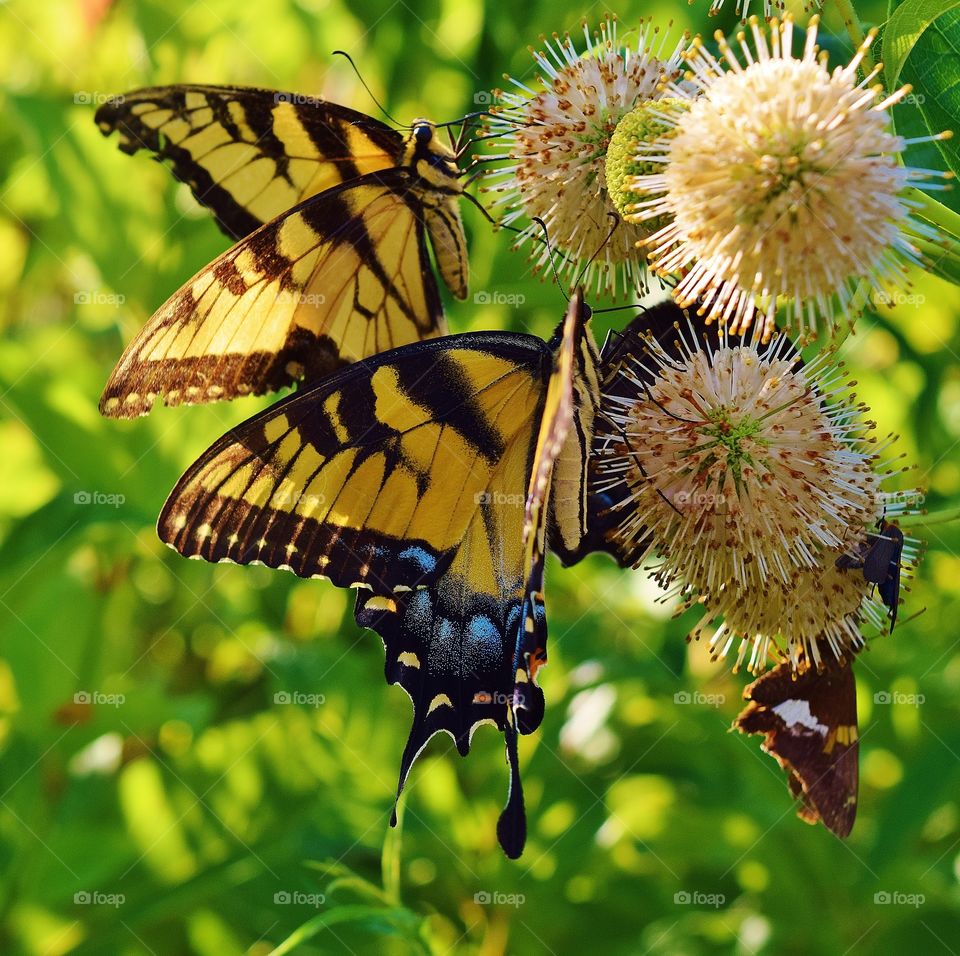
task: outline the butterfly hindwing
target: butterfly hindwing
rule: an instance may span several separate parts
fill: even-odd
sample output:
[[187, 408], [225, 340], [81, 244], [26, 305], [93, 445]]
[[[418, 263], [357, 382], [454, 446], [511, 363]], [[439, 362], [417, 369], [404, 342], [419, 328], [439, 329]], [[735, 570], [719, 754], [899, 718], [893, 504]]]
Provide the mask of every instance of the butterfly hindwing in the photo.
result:
[[457, 553], [442, 577], [413, 593], [387, 596], [359, 593], [356, 611], [357, 622], [378, 632], [385, 643], [387, 681], [401, 684], [414, 702], [414, 724], [402, 759], [399, 788], [403, 787], [414, 760], [434, 734], [443, 730], [452, 736], [461, 754], [468, 753], [472, 732], [483, 723], [494, 723], [504, 734], [510, 777], [509, 795], [498, 824], [498, 837], [509, 858], [520, 856], [525, 840], [526, 824], [517, 750], [517, 734], [534, 732], [544, 716], [544, 697], [536, 682], [537, 669], [546, 662], [546, 621], [543, 596], [543, 567], [547, 519], [557, 478], [554, 465], [592, 428], [595, 377], [586, 322], [590, 314], [577, 293], [555, 344], [552, 372], [524, 442], [518, 441], [506, 452], [500, 472], [481, 497], [478, 510]]
[[198, 201], [211, 210], [222, 230], [237, 240], [309, 197], [358, 176], [398, 165], [404, 141], [396, 131], [367, 115], [315, 97], [256, 88], [178, 85], [137, 90], [109, 100], [98, 109], [95, 120], [105, 136], [118, 131], [121, 150], [132, 154], [144, 148], [170, 164], [175, 177], [189, 185]]
[[750, 702], [733, 725], [744, 734], [765, 734], [763, 749], [776, 758], [787, 773], [791, 793], [801, 801], [797, 814], [808, 823], [821, 822], [840, 837], [849, 836], [855, 820], [858, 794], [858, 729], [855, 680], [850, 663], [831, 662], [821, 672], [812, 666], [799, 675], [792, 674], [790, 664], [781, 664], [745, 688], [744, 697]]
[[527, 835], [517, 748], [517, 732], [529, 734], [538, 728], [544, 716], [544, 696], [536, 681], [538, 669], [547, 663], [547, 627], [544, 597], [544, 561], [548, 543], [557, 551], [579, 548], [587, 533], [587, 465], [596, 409], [599, 403], [598, 356], [589, 326], [590, 311], [579, 288], [571, 299], [558, 338], [553, 371], [547, 391], [531, 470], [524, 515], [524, 592], [513, 662], [514, 681], [513, 700], [505, 735], [507, 759], [510, 770], [510, 786], [507, 803], [498, 822], [498, 838], [509, 857], [520, 856]]
[[417, 755], [436, 732], [446, 731], [465, 754], [476, 726], [489, 721], [504, 733], [512, 786], [497, 831], [506, 853], [513, 858], [522, 852], [526, 828], [515, 737], [535, 730], [544, 715], [543, 695], [534, 680], [546, 657], [546, 625], [543, 601], [543, 560], [556, 464], [589, 437], [597, 397], [591, 349], [583, 346], [589, 314], [578, 292], [554, 345], [525, 335], [486, 333], [451, 336], [400, 348], [346, 368], [284, 400], [225, 435], [180, 479], [163, 510], [158, 527], [161, 538], [182, 554], [207, 560], [265, 564], [359, 588], [356, 620], [380, 633], [386, 649], [386, 680], [402, 685], [414, 703], [413, 725], [401, 763], [400, 789]]
[[128, 346], [104, 389], [100, 411], [115, 418], [146, 414], [159, 396], [168, 404], [204, 402], [275, 390], [298, 381], [319, 378], [343, 364], [401, 345], [442, 334], [446, 326], [422, 231], [422, 205], [406, 171], [391, 169], [324, 192], [262, 227], [217, 258], [168, 300]]

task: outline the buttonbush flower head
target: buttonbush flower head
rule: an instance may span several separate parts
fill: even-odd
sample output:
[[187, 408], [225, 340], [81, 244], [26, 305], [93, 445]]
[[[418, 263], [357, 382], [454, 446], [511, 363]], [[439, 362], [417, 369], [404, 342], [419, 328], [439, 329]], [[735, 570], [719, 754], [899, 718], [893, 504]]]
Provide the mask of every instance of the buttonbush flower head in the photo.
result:
[[736, 50], [717, 34], [723, 63], [711, 55], [697, 38], [686, 52], [686, 83], [668, 81], [663, 95], [691, 99], [689, 110], [664, 114], [676, 129], [653, 144], [638, 142], [638, 158], [657, 163], [655, 171], [635, 177], [629, 187], [641, 197], [629, 207], [629, 219], [669, 221], [643, 242], [653, 270], [676, 278], [675, 297], [682, 306], [696, 302], [707, 318], [730, 322], [732, 332], [744, 331], [758, 317], [768, 339], [779, 307], [789, 327], [813, 334], [822, 320], [831, 328], [837, 318], [851, 319], [859, 309], [857, 291], [862, 280], [876, 288], [882, 280], [903, 285], [906, 266], [922, 258], [910, 234], [936, 238], [936, 232], [913, 218], [903, 190], [936, 174], [899, 165], [906, 142], [891, 131], [889, 108], [909, 92], [908, 86], [885, 98], [874, 81], [880, 67], [858, 82], [856, 72], [873, 37], [872, 33], [845, 67], [827, 70], [827, 55], [817, 48], [817, 18], [812, 19], [799, 57], [794, 55], [793, 20], [772, 21], [767, 31], [750, 18], [752, 45], [741, 31]]
[[[642, 28], [636, 46], [620, 43], [616, 19], [607, 19], [593, 38], [584, 23], [585, 51], [579, 52], [571, 36], [543, 38], [544, 52], [532, 52], [541, 75], [529, 85], [512, 79], [516, 90], [496, 93], [500, 102], [491, 131], [505, 147], [497, 156], [507, 163], [494, 171], [485, 190], [500, 194], [493, 206], [503, 206], [501, 221], [509, 225], [525, 218], [528, 222], [517, 243], [543, 237], [539, 227], [529, 222], [534, 216], [544, 220], [551, 241], [565, 256], [563, 268], [575, 275], [603, 244], [612, 227], [609, 214], [616, 211], [608, 193], [605, 174], [606, 151], [619, 121], [640, 102], [659, 97], [663, 81], [678, 70], [680, 46], [664, 59], [662, 39], [653, 27]], [[649, 226], [621, 224], [587, 271], [585, 283], [616, 296], [618, 287], [629, 293], [645, 273], [635, 244], [650, 233]], [[549, 253], [541, 244], [534, 253], [538, 270], [548, 261]]]
[[[708, 621], [722, 616], [724, 623], [710, 641], [719, 656], [739, 637], [742, 645], [738, 665], [750, 649], [752, 668], [765, 662], [781, 632], [787, 635], [784, 655], [797, 660], [820, 639], [840, 654], [858, 645], [861, 622], [882, 616], [882, 605], [872, 603], [864, 576], [837, 569], [835, 559], [867, 539], [888, 502], [879, 487], [886, 476], [876, 465], [885, 446], [870, 435], [874, 424], [864, 421], [865, 406], [856, 402], [841, 366], [832, 366], [828, 350], [804, 366], [796, 348], [784, 334], [765, 344], [697, 331], [689, 321], [677, 328], [637, 337], [637, 347], [604, 384], [605, 397], [596, 440], [598, 492], [608, 494], [620, 521], [612, 533], [623, 553], [636, 555], [638, 564], [656, 555], [653, 577], [687, 605], [703, 603]], [[809, 599], [819, 589], [820, 600]]]

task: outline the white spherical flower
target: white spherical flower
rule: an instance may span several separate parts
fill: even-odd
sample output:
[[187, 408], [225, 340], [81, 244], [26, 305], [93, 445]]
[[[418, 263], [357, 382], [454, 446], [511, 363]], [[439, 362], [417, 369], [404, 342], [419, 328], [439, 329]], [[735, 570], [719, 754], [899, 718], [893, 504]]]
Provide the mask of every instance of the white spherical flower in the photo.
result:
[[860, 647], [860, 623], [878, 620], [878, 605], [863, 574], [836, 564], [842, 554], [860, 554], [888, 502], [880, 487], [886, 475], [877, 465], [884, 446], [871, 437], [864, 406], [840, 397], [850, 389], [840, 367], [831, 366], [829, 352], [803, 366], [795, 346], [783, 335], [766, 345], [696, 328], [687, 320], [674, 326], [665, 321], [679, 312], [662, 308], [651, 313], [653, 327], [643, 336], [643, 317], [628, 332], [604, 384], [604, 400], [595, 443], [597, 493], [606, 497], [619, 521], [611, 534], [620, 552], [634, 556], [637, 564], [656, 556], [653, 577], [689, 605], [701, 602], [707, 611], [701, 627], [720, 616], [724, 621], [709, 642], [719, 656], [740, 638], [739, 664], [750, 650], [750, 668], [760, 667], [776, 649], [793, 662], [815, 660], [820, 641], [839, 657]]
[[[585, 52], [579, 53], [570, 35], [543, 40], [545, 51], [532, 53], [542, 76], [529, 85], [513, 79], [516, 90], [496, 93], [500, 102], [490, 131], [504, 147], [494, 155], [507, 163], [493, 172], [484, 190], [500, 194], [493, 206], [503, 206], [502, 222], [506, 225], [525, 221], [517, 244], [544, 238], [540, 227], [531, 221], [534, 216], [544, 221], [551, 244], [565, 254], [563, 270], [574, 275], [604, 246], [585, 274], [585, 283], [616, 296], [618, 288], [629, 294], [644, 277], [643, 258], [636, 248], [637, 241], [650, 234], [650, 227], [621, 223], [605, 246], [616, 209], [608, 194], [604, 166], [608, 144], [620, 119], [641, 102], [659, 97], [663, 81], [679, 70], [680, 45], [664, 58], [663, 39], [653, 27], [642, 28], [635, 47], [619, 42], [616, 19], [607, 19], [593, 38], [584, 24]], [[538, 271], [550, 260], [546, 245], [538, 242], [534, 254]]]
[[885, 98], [872, 82], [880, 67], [858, 82], [856, 72], [873, 37], [872, 33], [847, 66], [829, 71], [816, 43], [817, 19], [812, 19], [800, 57], [793, 56], [793, 20], [772, 21], [768, 37], [754, 16], [750, 22], [753, 46], [741, 32], [736, 51], [718, 34], [723, 63], [714, 58], [697, 39], [686, 53], [688, 84], [674, 84], [663, 94], [691, 98], [690, 109], [675, 114], [676, 130], [653, 144], [637, 143], [640, 157], [660, 163], [659, 171], [635, 178], [631, 188], [646, 198], [635, 203], [629, 217], [639, 222], [666, 216], [671, 221], [644, 242], [653, 270], [678, 277], [674, 295], [682, 306], [697, 302], [700, 313], [742, 332], [758, 315], [768, 338], [780, 307], [790, 328], [815, 333], [819, 322], [853, 317], [863, 299], [856, 294], [861, 281], [902, 283], [906, 265], [922, 261], [910, 233], [934, 239], [937, 233], [913, 218], [903, 190], [936, 174], [899, 165], [906, 142], [891, 131], [889, 108], [910, 90], [906, 87]]

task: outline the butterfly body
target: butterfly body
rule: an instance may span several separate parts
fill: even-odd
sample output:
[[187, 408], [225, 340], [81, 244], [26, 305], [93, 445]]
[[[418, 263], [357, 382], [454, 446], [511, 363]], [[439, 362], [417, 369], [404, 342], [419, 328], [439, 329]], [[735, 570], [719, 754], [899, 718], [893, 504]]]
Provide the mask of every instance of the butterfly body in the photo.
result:
[[446, 325], [427, 241], [429, 235], [438, 271], [454, 296], [466, 297], [468, 280], [466, 243], [458, 204], [463, 191], [456, 155], [439, 141], [433, 123], [419, 119], [406, 137], [371, 117], [316, 98], [247, 88], [186, 86], [138, 90], [98, 109], [97, 121], [104, 134], [119, 130], [121, 148], [130, 153], [146, 147], [168, 163], [237, 243], [197, 274], [161, 306], [126, 349], [105, 388], [99, 407], [109, 417], [133, 417], [147, 413], [159, 397], [167, 404], [208, 402], [273, 391], [301, 381], [315, 380], [343, 365], [398, 346], [445, 334]]

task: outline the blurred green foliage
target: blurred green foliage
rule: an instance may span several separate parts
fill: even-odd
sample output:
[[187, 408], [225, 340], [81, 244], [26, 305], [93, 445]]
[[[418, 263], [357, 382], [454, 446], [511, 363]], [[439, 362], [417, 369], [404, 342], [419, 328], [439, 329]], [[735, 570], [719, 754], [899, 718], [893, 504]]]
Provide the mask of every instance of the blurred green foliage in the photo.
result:
[[[520, 862], [505, 861], [493, 836], [506, 781], [501, 739], [482, 729], [468, 761], [438, 737], [412, 775], [401, 832], [388, 827], [399, 757], [411, 716], [406, 696], [384, 684], [381, 642], [353, 625], [347, 593], [263, 569], [190, 564], [159, 546], [152, 524], [168, 489], [199, 451], [259, 403], [159, 411], [132, 424], [101, 420], [96, 411], [100, 388], [123, 346], [166, 297], [227, 244], [207, 216], [162, 167], [120, 154], [91, 121], [100, 99], [141, 85], [187, 81], [255, 84], [318, 94], [373, 112], [374, 107], [334, 48], [347, 49], [395, 116], [450, 119], [474, 108], [475, 94], [532, 71], [526, 47], [541, 33], [598, 23], [603, 5], [561, 12], [547, 0], [509, 6], [477, 0], [399, 2], [160, 0], [13, 0], [0, 6], [0, 631], [0, 948], [4, 953], [265, 954], [284, 941], [301, 953], [869, 953], [953, 951], [960, 914], [960, 560], [956, 525], [932, 526], [924, 568], [901, 617], [928, 610], [872, 645], [860, 662], [862, 779], [860, 817], [849, 843], [796, 820], [780, 769], [751, 740], [727, 733], [745, 681], [682, 639], [697, 614], [676, 621], [646, 579], [596, 557], [569, 571], [549, 568], [551, 663], [543, 678], [549, 708], [541, 732], [520, 742], [532, 832]], [[842, 349], [881, 428], [902, 435], [897, 448], [919, 467], [903, 484], [924, 486], [932, 509], [960, 496], [960, 289], [918, 273], [912, 303], [869, 313]], [[563, 309], [557, 289], [531, 280], [523, 259], [468, 207], [474, 289], [523, 294], [523, 308], [451, 305], [451, 328], [517, 327], [548, 333]], [[706, 19], [707, 0], [688, 5], [659, 0], [620, 6], [624, 29], [643, 15], [682, 30], [733, 26], [733, 0], [719, 19]], [[874, 706], [875, 692], [922, 694], [923, 705]], [[824, 15], [837, 51], [850, 50], [835, 11]], [[874, 902], [882, 892], [924, 896], [922, 905]], [[881, 3], [866, 7], [874, 23], [886, 14]]]

